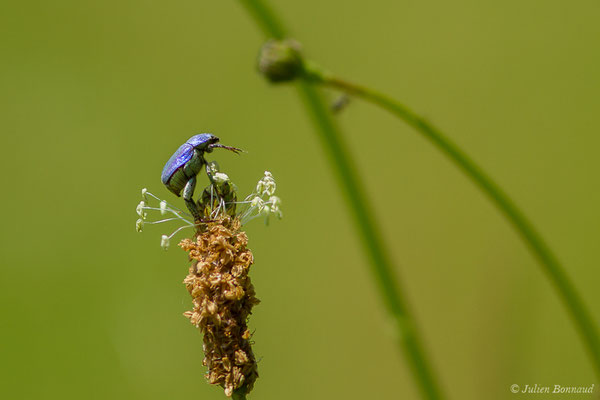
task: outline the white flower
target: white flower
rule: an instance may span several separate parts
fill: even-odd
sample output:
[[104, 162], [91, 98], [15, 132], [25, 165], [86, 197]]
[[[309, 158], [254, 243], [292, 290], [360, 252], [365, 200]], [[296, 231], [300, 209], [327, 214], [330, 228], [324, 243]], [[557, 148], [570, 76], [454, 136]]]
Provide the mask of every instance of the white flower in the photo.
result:
[[259, 196], [255, 196], [250, 202], [250, 206], [253, 207], [258, 207], [259, 209], [263, 206], [264, 202]]
[[281, 199], [279, 197], [275, 196], [271, 196], [269, 199], [269, 203], [271, 204], [271, 212], [276, 215], [281, 219], [282, 217], [282, 213], [279, 207], [281, 203]]
[[146, 204], [142, 199], [136, 208], [136, 213], [143, 219], [145, 219], [147, 215], [144, 211], [145, 206], [146, 208]]
[[170, 238], [166, 235], [162, 235], [161, 240], [161, 246], [165, 251], [168, 250], [170, 243]]
[[[161, 247], [166, 250], [169, 248], [171, 238], [178, 232], [185, 228], [192, 228], [196, 226], [193, 222], [185, 218], [185, 213], [182, 211], [168, 204], [165, 200], [161, 199], [144, 188], [141, 195], [145, 198], [136, 206], [136, 212], [140, 217], [136, 222], [136, 231], [141, 233], [146, 225], [151, 225], [171, 222], [172, 221], [177, 221], [184, 224], [180, 226], [169, 236], [165, 235], [161, 236]], [[154, 212], [159, 212], [163, 216], [168, 216], [158, 220], [148, 219], [147, 211], [151, 213]], [[159, 203], [156, 207], [153, 203], [155, 200]]]
[[274, 179], [272, 175], [269, 171], [265, 171], [264, 176], [257, 184], [256, 190], [258, 194], [262, 196], [265, 195], [272, 196], [275, 192], [276, 188], [276, 184]]
[[269, 171], [265, 171], [263, 176], [257, 183], [255, 191], [245, 198], [244, 203], [248, 205], [247, 209], [241, 214], [242, 223], [245, 223], [261, 215], [265, 217], [265, 221], [268, 225], [269, 216], [272, 214], [282, 218], [282, 213], [280, 209], [281, 199], [274, 195], [276, 188], [276, 183], [274, 177]]
[[273, 206], [274, 207], [279, 207], [279, 206], [281, 203], [281, 199], [279, 197], [275, 196], [271, 196], [269, 199], [269, 201]]
[[267, 204], [269, 203], [264, 203], [262, 207], [259, 208], [259, 212], [264, 215], [267, 216], [269, 215], [271, 211], [271, 207]]
[[218, 184], [222, 184], [227, 182], [229, 181], [229, 177], [227, 174], [219, 172], [217, 172], [213, 174], [213, 181]]

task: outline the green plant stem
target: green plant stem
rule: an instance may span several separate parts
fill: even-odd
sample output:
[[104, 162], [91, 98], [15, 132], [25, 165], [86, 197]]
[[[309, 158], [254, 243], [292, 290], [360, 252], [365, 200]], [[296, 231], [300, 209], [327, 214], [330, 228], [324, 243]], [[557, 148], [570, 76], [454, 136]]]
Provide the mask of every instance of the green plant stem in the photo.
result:
[[238, 389], [233, 391], [232, 396], [231, 395], [232, 400], [246, 400], [246, 396], [245, 392], [246, 388], [244, 387], [242, 387]]
[[363, 191], [353, 162], [338, 130], [331, 118], [328, 110], [313, 85], [301, 79], [298, 88], [301, 96], [320, 134], [321, 139], [340, 182], [346, 198], [352, 211], [357, 228], [371, 262], [372, 270], [388, 311], [393, 318], [401, 349], [403, 349], [409, 365], [418, 383], [424, 397], [428, 399], [438, 399], [442, 396], [426, 358], [424, 349], [419, 339], [413, 318], [401, 293], [400, 287], [393, 272], [394, 268], [380, 231], [370, 212], [371, 208]]
[[[298, 82], [299, 93], [324, 145], [332, 166], [339, 180], [370, 262], [373, 274], [378, 285], [386, 307], [394, 322], [400, 346], [403, 351], [423, 397], [432, 400], [442, 398], [441, 392], [425, 354], [424, 349], [419, 338], [415, 323], [395, 277], [393, 265], [379, 229], [371, 213], [372, 209], [367, 200], [358, 177], [357, 171], [343, 138], [331, 117], [328, 108], [315, 88], [308, 80], [303, 79]], [[267, 36], [282, 39], [285, 34], [284, 28], [275, 15], [261, 0], [239, 0], [249, 11]]]
[[600, 341], [597, 329], [588, 310], [575, 287], [568, 277], [563, 267], [542, 237], [523, 213], [514, 202], [475, 162], [447, 137], [421, 117], [399, 102], [376, 91], [334, 77], [327, 73], [312, 69], [308, 73], [310, 80], [339, 89], [351, 95], [357, 96], [387, 110], [407, 123], [428, 139], [449, 158], [484, 192], [511, 223], [538, 260], [544, 272], [554, 286], [576, 326], [578, 331], [586, 346], [597, 376], [600, 379]]
[[270, 8], [263, 2], [259, 0], [238, 0], [240, 2], [254, 19], [265, 35], [270, 38], [279, 39], [283, 39], [286, 34], [283, 25]]

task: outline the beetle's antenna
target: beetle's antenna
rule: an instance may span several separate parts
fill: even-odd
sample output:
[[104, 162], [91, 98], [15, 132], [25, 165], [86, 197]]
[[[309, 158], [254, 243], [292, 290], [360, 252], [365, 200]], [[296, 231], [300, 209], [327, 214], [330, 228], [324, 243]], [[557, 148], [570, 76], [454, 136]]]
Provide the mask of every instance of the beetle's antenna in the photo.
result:
[[213, 144], [212, 143], [209, 147], [212, 149], [213, 148], [223, 148], [231, 151], [237, 154], [238, 154], [241, 152], [247, 153], [244, 150], [230, 146], [227, 146], [217, 143]]

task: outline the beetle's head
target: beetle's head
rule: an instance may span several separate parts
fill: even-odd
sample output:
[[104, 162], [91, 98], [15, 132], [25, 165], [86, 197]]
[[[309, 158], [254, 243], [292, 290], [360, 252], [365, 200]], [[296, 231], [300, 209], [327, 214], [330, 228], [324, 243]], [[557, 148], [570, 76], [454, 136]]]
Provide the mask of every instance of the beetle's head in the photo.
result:
[[206, 142], [205, 147], [203, 147], [203, 150], [207, 153], [213, 152], [212, 151], [215, 146], [216, 147], [221, 147], [218, 145], [219, 139], [219, 138], [213, 135], [211, 135], [211, 136]]
[[194, 136], [189, 139], [186, 143], [192, 146], [196, 149], [202, 152], [211, 152], [211, 145], [217, 143], [219, 140], [219, 138], [209, 133], [203, 133]]
[[211, 134], [207, 133], [202, 133], [204, 134], [195, 135], [186, 142], [191, 145], [196, 149], [203, 152], [210, 153], [215, 148], [222, 148], [238, 153], [243, 150], [230, 146], [226, 146], [219, 144], [219, 138]]

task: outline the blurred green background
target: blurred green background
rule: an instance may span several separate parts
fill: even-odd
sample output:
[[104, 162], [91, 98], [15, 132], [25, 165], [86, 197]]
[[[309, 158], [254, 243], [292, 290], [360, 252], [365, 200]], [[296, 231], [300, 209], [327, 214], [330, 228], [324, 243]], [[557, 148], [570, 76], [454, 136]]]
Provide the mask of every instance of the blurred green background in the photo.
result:
[[[159, 183], [160, 170], [173, 151], [194, 133], [211, 132], [248, 152], [239, 156], [221, 151], [212, 155], [246, 194], [268, 168], [276, 178], [285, 218], [266, 227], [258, 220], [246, 226], [256, 261], [251, 275], [261, 302], [251, 319], [261, 376], [250, 399], [418, 398], [404, 359], [398, 354], [391, 330], [345, 205], [319, 143], [292, 86], [271, 87], [255, 71], [255, 58], [263, 37], [237, 1], [4, 1], [0, 6], [0, 70], [3, 172], [0, 289], [2, 316], [0, 335], [0, 386], [5, 399], [112, 399], [224, 398], [221, 389], [205, 384], [200, 333], [181, 315], [192, 303], [182, 283], [188, 267], [187, 255], [174, 245], [167, 253], [159, 247], [163, 226], [147, 227], [142, 234], [135, 233], [136, 207], [143, 187], [184, 207]], [[600, 100], [600, 6], [597, 1], [426, 2], [373, 0], [368, 2], [272, 1], [311, 57], [342, 76], [381, 89], [411, 106], [447, 133], [504, 186], [535, 223], [563, 261], [596, 320], [600, 320], [600, 255], [599, 120]], [[534, 259], [489, 201], [431, 145], [404, 124], [372, 106], [355, 99], [338, 117], [367, 188], [433, 361], [447, 394], [454, 399], [511, 399], [510, 384], [589, 386], [595, 381], [588, 357], [563, 307]]]

